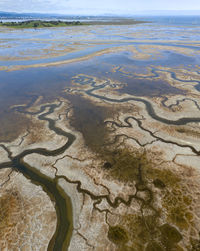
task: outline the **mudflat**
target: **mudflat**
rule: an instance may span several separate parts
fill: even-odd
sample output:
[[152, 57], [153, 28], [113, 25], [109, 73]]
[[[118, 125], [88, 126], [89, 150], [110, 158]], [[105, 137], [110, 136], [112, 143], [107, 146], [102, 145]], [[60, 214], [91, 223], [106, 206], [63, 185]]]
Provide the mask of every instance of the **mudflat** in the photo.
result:
[[200, 244], [199, 231], [200, 227], [199, 214], [200, 197], [199, 192], [200, 124], [200, 70], [199, 63], [200, 35], [197, 26], [181, 26], [151, 23], [145, 23], [118, 25], [73, 26], [56, 29], [47, 27], [43, 29], [12, 30], [7, 28], [0, 28], [0, 105], [0, 174], [0, 204], [1, 218], [0, 249], [41, 250], [174, 250], [198, 250]]

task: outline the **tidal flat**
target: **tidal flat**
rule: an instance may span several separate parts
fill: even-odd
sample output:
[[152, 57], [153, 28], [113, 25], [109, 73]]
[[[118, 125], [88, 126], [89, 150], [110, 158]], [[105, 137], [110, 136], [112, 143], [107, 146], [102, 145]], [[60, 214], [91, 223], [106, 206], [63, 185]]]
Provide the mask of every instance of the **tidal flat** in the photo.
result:
[[81, 250], [174, 251], [184, 250], [195, 251], [200, 249], [200, 183], [199, 178], [200, 142], [200, 39], [199, 26], [188, 24], [180, 25], [156, 23], [148, 23], [76, 26], [38, 29], [18, 29], [0, 28], [0, 192], [0, 250], [62, 250], [77, 251]]

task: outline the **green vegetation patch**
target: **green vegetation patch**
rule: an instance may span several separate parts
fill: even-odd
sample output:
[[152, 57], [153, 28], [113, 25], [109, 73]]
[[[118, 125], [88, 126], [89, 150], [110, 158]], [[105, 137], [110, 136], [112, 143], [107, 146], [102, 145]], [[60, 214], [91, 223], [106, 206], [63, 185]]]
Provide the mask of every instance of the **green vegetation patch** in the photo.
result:
[[145, 181], [144, 180], [141, 182], [142, 177], [140, 177], [141, 173], [140, 175], [139, 169], [141, 166], [141, 169], [146, 168], [150, 168], [151, 164], [147, 159], [146, 154], [144, 154], [138, 151], [137, 150], [133, 152], [128, 149], [120, 149], [113, 151], [109, 151], [109, 150], [105, 153], [103, 157], [106, 162], [111, 164], [111, 168], [108, 169], [107, 175], [123, 182], [132, 182], [137, 181], [138, 183], [142, 183]]
[[[200, 249], [200, 238], [199, 239], [197, 239], [191, 238], [190, 243], [190, 247], [188, 247], [188, 250], [197, 251], [199, 251]], [[199, 232], [199, 237], [200, 237], [200, 233]]]
[[157, 179], [154, 180], [153, 183], [155, 187], [162, 189], [166, 187], [166, 186], [163, 182], [163, 181], [157, 178]]
[[15, 22], [0, 22], [0, 26], [2, 27], [19, 28], [36, 28], [53, 27], [61, 27], [68, 26], [81, 25], [83, 24], [79, 21], [68, 22], [57, 20], [59, 21], [52, 21], [34, 20], [27, 20], [29, 21]]
[[165, 193], [164, 194], [162, 202], [162, 206], [167, 210], [167, 216], [168, 220], [177, 226], [181, 229], [188, 229], [189, 225], [192, 221], [193, 219], [193, 215], [190, 209], [192, 203], [192, 199], [190, 195], [189, 195], [187, 191], [184, 191], [184, 187], [179, 186], [178, 184], [177, 187], [172, 187], [172, 191], [171, 192], [169, 191]]
[[149, 242], [145, 250], [146, 251], [164, 251], [164, 250], [158, 242], [154, 241], [150, 242]]
[[120, 224], [122, 224], [128, 233], [129, 233], [130, 239], [132, 243], [131, 245], [136, 249], [133, 250], [145, 250], [145, 245], [150, 242], [151, 242], [152, 239], [156, 239], [159, 235], [158, 225], [159, 225], [158, 219], [159, 218], [154, 215], [147, 215], [143, 217], [141, 216], [141, 212], [139, 211], [135, 214], [129, 214], [122, 216]]
[[114, 243], [118, 245], [121, 244], [126, 244], [124, 243], [128, 242], [128, 236], [125, 230], [120, 226], [110, 226], [109, 228], [108, 235], [108, 239]]
[[171, 248], [176, 244], [182, 240], [182, 236], [178, 230], [174, 227], [166, 223], [167, 224], [162, 225], [160, 228], [161, 233], [162, 237], [162, 241], [164, 245], [168, 248]]
[[[178, 244], [182, 239], [182, 235], [179, 231], [186, 229], [192, 224], [193, 217], [192, 210], [192, 198], [187, 190], [187, 186], [183, 185], [181, 176], [174, 172], [161, 166], [154, 167], [153, 159], [149, 159], [148, 152], [142, 152], [138, 150], [133, 151], [126, 149], [118, 149], [114, 151], [107, 151], [107, 155], [104, 155], [105, 163], [111, 163], [106, 170], [105, 166], [104, 166], [106, 174], [108, 177], [116, 179], [126, 183], [131, 182], [136, 185], [137, 193], [140, 199], [134, 197], [135, 203], [139, 204], [143, 203], [143, 213], [139, 210], [134, 214], [123, 215], [119, 223], [129, 233], [129, 237], [133, 250], [183, 250]], [[150, 183], [162, 190], [161, 199], [161, 208], [153, 209], [152, 203], [155, 201], [157, 191], [153, 192], [150, 188]], [[144, 192], [148, 192], [151, 197], [142, 197], [144, 202], [141, 202], [140, 192], [144, 194]], [[165, 215], [167, 220], [165, 224], [161, 225], [160, 216]], [[123, 248], [128, 250], [125, 244]]]
[[176, 186], [180, 181], [181, 180], [179, 176], [172, 172], [171, 170], [163, 168], [163, 167], [154, 168], [152, 163], [151, 167], [153, 168], [146, 168], [144, 169], [144, 173], [145, 177], [149, 180], [153, 180], [154, 185], [161, 186], [166, 186], [166, 188], [170, 188]]

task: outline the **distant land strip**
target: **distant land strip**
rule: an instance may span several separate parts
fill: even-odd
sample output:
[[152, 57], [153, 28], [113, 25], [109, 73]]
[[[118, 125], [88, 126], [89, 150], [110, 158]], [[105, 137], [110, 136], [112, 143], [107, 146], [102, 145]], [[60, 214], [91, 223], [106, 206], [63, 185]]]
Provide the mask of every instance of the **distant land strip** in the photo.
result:
[[120, 19], [118, 20], [114, 19], [116, 20], [102, 21], [89, 21], [85, 22], [75, 21], [67, 21], [53, 20], [49, 21], [43, 20], [31, 20], [16, 22], [0, 22], [0, 27], [20, 28], [38, 28], [57, 27], [73, 26], [80, 25], [129, 25], [133, 24], [146, 23], [143, 21], [138, 21], [130, 19]]
[[26, 20], [28, 21], [12, 22], [0, 22], [0, 27], [20, 28], [37, 28], [52, 27], [56, 27], [71, 26], [78, 25], [82, 25], [84, 24], [79, 21], [71, 21], [73, 22], [68, 21], [52, 20], [53, 21], [33, 20]]

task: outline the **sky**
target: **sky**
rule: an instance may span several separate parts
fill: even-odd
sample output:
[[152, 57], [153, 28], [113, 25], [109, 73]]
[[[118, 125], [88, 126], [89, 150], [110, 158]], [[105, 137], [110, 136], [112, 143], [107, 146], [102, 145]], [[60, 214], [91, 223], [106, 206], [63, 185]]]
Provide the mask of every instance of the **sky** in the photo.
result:
[[168, 0], [166, 1], [158, 0], [99, 0], [40, 0], [0, 0], [0, 11], [23, 12], [27, 12], [31, 13], [35, 12], [42, 13], [48, 13], [71, 14], [95, 14], [93, 15], [102, 14], [125, 14], [129, 15], [134, 13], [147, 12], [154, 10], [156, 11], [161, 10], [177, 10], [181, 11], [192, 10], [200, 10], [200, 0]]

